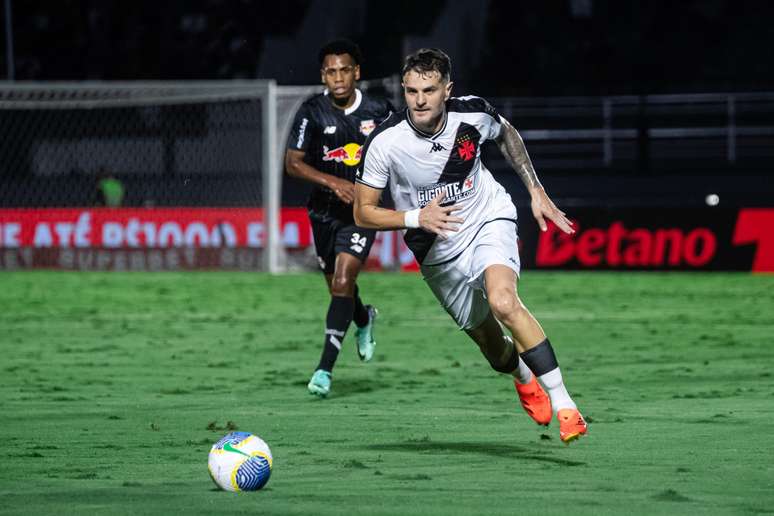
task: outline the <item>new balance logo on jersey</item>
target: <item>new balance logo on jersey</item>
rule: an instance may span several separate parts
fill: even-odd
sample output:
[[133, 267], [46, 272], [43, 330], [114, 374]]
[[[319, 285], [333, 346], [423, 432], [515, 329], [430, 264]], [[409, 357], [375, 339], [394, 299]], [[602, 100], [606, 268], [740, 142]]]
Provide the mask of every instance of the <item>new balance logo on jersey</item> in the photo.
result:
[[434, 142], [429, 152], [431, 153], [435, 152], [442, 151], [446, 150], [444, 146], [439, 143]]
[[336, 126], [326, 126], [324, 129], [323, 133], [326, 134], [333, 134], [336, 132], [337, 128]]

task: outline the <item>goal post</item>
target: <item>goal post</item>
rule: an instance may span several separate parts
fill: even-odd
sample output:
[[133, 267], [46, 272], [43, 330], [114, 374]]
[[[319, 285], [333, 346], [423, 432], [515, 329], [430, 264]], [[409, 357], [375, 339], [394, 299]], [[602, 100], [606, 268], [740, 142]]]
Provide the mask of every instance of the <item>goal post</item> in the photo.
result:
[[274, 80], [236, 81], [32, 83], [0, 83], [0, 128], [5, 136], [0, 144], [0, 208], [35, 208], [92, 207], [93, 186], [100, 174], [117, 175], [127, 186], [127, 194], [123, 205], [130, 207], [227, 207], [258, 208], [263, 211], [262, 268], [275, 274], [283, 269], [279, 225], [282, 168], [277, 130], [277, 86]]
[[[224, 231], [218, 226], [225, 215], [222, 210], [211, 215], [211, 222], [204, 222], [211, 237], [204, 245], [201, 238], [171, 239], [163, 245], [174, 246], [246, 247], [254, 258], [248, 268], [278, 273], [289, 268], [281, 231], [283, 160], [288, 133], [297, 109], [309, 96], [322, 91], [322, 86], [282, 86], [271, 80], [95, 82], [0, 82], [0, 174], [0, 226], [9, 219], [12, 224], [24, 224], [13, 218], [25, 217], [25, 210], [90, 210], [93, 216], [100, 201], [95, 187], [104, 176], [114, 176], [123, 186], [119, 206], [132, 212], [125, 216], [137, 218], [139, 213], [179, 213], [180, 224], [199, 222], [196, 213], [225, 209], [238, 212], [241, 218]], [[155, 234], [121, 240], [119, 232], [108, 242], [96, 239], [88, 243], [95, 248], [136, 248], [163, 241]], [[18, 238], [0, 238], [0, 248], [32, 246], [74, 247], [84, 242], [46, 240], [31, 242]], [[399, 80], [395, 77], [360, 83], [361, 89], [375, 89], [394, 97]], [[161, 221], [144, 221], [145, 227]], [[236, 227], [244, 222], [249, 228]]]

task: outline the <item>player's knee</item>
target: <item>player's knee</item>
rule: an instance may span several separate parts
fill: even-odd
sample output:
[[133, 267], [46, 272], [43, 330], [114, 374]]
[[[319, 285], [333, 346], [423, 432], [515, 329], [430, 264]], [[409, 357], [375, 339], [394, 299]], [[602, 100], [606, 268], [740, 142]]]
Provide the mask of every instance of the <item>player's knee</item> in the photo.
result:
[[355, 283], [354, 279], [344, 275], [339, 276], [337, 275], [332, 279], [331, 286], [331, 294], [335, 296], [350, 296], [353, 294]]
[[523, 306], [516, 295], [511, 291], [504, 289], [489, 293], [488, 298], [491, 309], [496, 318], [501, 321], [507, 321], [518, 317], [521, 310], [525, 310]]

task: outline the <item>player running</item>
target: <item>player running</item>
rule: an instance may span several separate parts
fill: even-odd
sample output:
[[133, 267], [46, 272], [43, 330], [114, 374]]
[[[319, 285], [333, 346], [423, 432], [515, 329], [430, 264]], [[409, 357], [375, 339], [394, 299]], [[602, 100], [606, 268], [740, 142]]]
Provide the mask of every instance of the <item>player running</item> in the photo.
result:
[[[561, 440], [568, 443], [587, 432], [587, 425], [564, 385], [554, 351], [541, 326], [520, 300], [516, 288], [520, 270], [517, 242], [517, 211], [510, 197], [480, 161], [480, 145], [492, 138], [530, 191], [532, 211], [542, 231], [546, 229], [546, 217], [568, 235], [575, 231], [563, 212], [557, 209], [539, 182], [519, 133], [484, 100], [478, 97], [451, 98], [450, 59], [439, 49], [422, 49], [407, 57], [402, 72], [406, 111], [394, 114], [369, 137], [364, 149], [355, 192], [354, 215], [358, 225], [381, 230], [406, 228], [405, 241], [419, 262], [425, 281], [452, 318], [478, 345], [494, 370], [512, 375], [520, 401], [527, 413], [539, 424], [548, 425], [554, 413], [559, 423]], [[381, 192], [389, 184], [396, 211], [378, 207]], [[511, 331], [513, 339], [504, 335], [501, 324]]]
[[355, 226], [352, 212], [355, 172], [361, 157], [361, 148], [366, 138], [393, 110], [386, 100], [371, 97], [355, 87], [360, 77], [361, 53], [356, 44], [346, 40], [338, 40], [325, 45], [319, 52], [322, 80], [328, 91], [308, 99], [297, 112], [289, 137], [285, 165], [288, 174], [315, 184], [307, 204], [319, 263], [325, 277], [331, 297], [328, 309], [322, 355], [308, 386], [310, 393], [324, 397], [330, 393], [332, 372], [345, 335], [352, 320], [356, 323], [357, 352], [362, 362], [371, 360], [375, 349], [374, 327], [377, 311], [373, 306], [362, 304], [356, 279], [373, 243], [376, 231]]

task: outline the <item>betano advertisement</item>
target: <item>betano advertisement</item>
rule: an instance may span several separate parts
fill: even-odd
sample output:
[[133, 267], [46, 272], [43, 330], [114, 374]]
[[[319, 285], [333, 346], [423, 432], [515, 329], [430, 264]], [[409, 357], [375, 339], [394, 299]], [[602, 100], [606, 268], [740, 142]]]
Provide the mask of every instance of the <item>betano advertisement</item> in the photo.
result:
[[637, 270], [738, 270], [760, 272], [774, 272], [774, 209], [723, 209], [708, 207], [696, 208], [581, 209], [573, 211], [571, 215], [576, 224], [576, 233], [568, 236], [552, 225], [547, 232], [540, 233], [532, 221], [520, 223], [519, 233], [522, 240], [522, 265], [527, 268]]
[[[236, 208], [152, 208], [124, 209], [95, 208], [91, 209], [0, 209], [0, 269], [55, 268], [73, 270], [163, 270], [218, 269], [256, 270], [261, 268], [261, 252], [265, 239], [262, 209]], [[522, 265], [526, 268], [555, 269], [661, 270], [741, 270], [759, 272], [774, 272], [774, 208], [725, 209], [709, 207], [700, 208], [577, 209], [570, 213], [578, 228], [575, 235], [565, 235], [552, 225], [542, 234], [527, 210], [522, 211], [519, 229]], [[371, 269], [416, 270], [416, 265], [398, 232], [382, 232], [373, 246], [368, 264]], [[290, 252], [303, 252], [313, 245], [310, 225], [304, 208], [283, 208], [281, 215], [281, 232], [285, 248]]]

